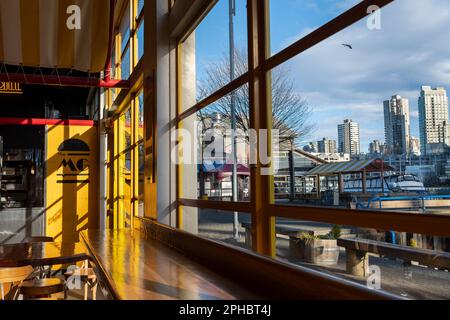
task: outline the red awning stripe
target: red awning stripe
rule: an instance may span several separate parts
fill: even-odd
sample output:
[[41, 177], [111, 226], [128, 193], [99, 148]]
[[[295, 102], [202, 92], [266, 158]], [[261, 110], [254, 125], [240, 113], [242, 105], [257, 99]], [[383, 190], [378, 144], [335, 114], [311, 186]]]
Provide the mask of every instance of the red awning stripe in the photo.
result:
[[0, 125], [12, 125], [35, 126], [55, 125], [76, 126], [97, 126], [97, 121], [89, 120], [81, 120], [71, 119], [67, 120], [59, 119], [52, 119], [30, 118], [0, 118]]

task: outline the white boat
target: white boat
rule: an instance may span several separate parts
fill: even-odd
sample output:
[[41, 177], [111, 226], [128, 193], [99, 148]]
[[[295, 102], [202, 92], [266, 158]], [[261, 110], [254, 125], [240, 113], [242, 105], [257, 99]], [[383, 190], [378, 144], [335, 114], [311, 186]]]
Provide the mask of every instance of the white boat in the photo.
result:
[[[371, 177], [366, 177], [366, 192], [373, 193], [379, 193], [383, 192], [387, 193], [392, 192], [399, 193], [403, 192], [414, 193], [423, 193], [427, 191], [423, 183], [417, 176], [410, 174], [392, 174], [394, 175], [385, 176], [383, 177], [384, 187], [383, 191], [382, 185], [382, 181], [381, 176]], [[362, 179], [353, 179], [344, 181], [344, 192], [349, 193], [355, 193], [362, 192]]]

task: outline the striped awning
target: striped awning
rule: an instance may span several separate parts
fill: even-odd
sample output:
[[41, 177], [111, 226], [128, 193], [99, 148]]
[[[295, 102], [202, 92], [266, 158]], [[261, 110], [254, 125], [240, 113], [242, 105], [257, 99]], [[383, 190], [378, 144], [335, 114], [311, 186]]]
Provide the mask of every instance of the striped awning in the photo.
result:
[[[104, 70], [107, 58], [110, 38], [110, 0], [0, 0], [0, 63], [30, 67], [62, 68], [94, 73]], [[80, 8], [80, 29], [69, 30], [67, 23], [68, 19], [72, 17], [73, 10], [68, 13], [68, 8], [74, 5]]]
[[356, 160], [348, 162], [342, 162], [330, 163], [318, 166], [308, 172], [306, 175], [319, 175], [323, 176], [339, 174], [340, 173], [344, 174], [349, 173], [354, 173], [366, 171], [367, 172], [393, 171], [395, 169], [385, 163], [380, 159], [369, 159], [367, 160]]

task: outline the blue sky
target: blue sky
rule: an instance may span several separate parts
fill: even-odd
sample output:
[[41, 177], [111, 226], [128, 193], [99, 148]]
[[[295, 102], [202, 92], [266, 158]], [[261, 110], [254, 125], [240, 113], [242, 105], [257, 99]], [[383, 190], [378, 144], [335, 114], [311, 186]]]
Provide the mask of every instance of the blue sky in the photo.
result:
[[[318, 140], [325, 136], [337, 139], [337, 124], [348, 117], [360, 123], [362, 151], [367, 151], [368, 145], [374, 139], [384, 141], [383, 101], [395, 94], [399, 94], [409, 99], [411, 118], [411, 135], [418, 137], [418, 119], [417, 102], [421, 85], [443, 86], [450, 91], [450, 0], [397, 0], [381, 10], [381, 30], [369, 30], [364, 19], [305, 52], [283, 65], [283, 69], [288, 71], [297, 92], [305, 98], [313, 110], [311, 121], [316, 127], [310, 136], [300, 139], [299, 143]], [[277, 52], [289, 45], [351, 7], [359, 1], [355, 0], [271, 0], [271, 40], [272, 52]], [[219, 60], [228, 53], [228, 0], [221, 0], [197, 29], [197, 78], [201, 79], [205, 67], [211, 62]], [[235, 20], [236, 46], [245, 50], [246, 34], [245, 0], [236, 0], [237, 12]], [[352, 43], [353, 51], [341, 46], [342, 43]]]

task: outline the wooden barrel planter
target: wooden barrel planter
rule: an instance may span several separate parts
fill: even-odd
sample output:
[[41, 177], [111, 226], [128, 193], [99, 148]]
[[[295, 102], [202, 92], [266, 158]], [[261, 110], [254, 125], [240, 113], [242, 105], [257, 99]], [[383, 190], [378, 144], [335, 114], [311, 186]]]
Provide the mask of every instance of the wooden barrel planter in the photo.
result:
[[337, 240], [333, 239], [302, 239], [290, 237], [290, 254], [291, 258], [301, 260], [310, 263], [323, 266], [329, 266], [338, 264], [339, 254], [340, 250], [337, 244]]

